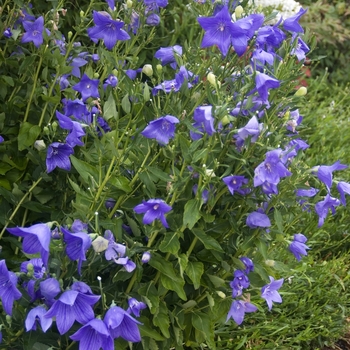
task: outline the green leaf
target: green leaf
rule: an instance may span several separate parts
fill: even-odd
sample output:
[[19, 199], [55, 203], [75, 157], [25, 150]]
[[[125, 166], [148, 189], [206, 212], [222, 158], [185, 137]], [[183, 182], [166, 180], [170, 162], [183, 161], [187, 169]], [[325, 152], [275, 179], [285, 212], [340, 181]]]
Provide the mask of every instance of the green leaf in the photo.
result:
[[[138, 325], [138, 327], [140, 330], [141, 335], [142, 337], [144, 336], [148, 337], [157, 341], [162, 341], [166, 339], [156, 331], [153, 329], [145, 325], [143, 321], [143, 324]], [[142, 318], [141, 321], [142, 323]]]
[[274, 209], [274, 218], [277, 225], [278, 229], [280, 232], [281, 233], [283, 233], [283, 219], [281, 213], [276, 209]]
[[129, 99], [129, 95], [127, 94], [123, 97], [122, 102], [122, 109], [123, 109], [125, 113], [130, 113], [131, 109], [131, 105]]
[[126, 217], [128, 224], [129, 225], [131, 229], [133, 234], [137, 237], [139, 237], [141, 234], [141, 232], [138, 225], [135, 220], [134, 220], [127, 215], [126, 216]]
[[116, 177], [112, 176], [109, 180], [110, 183], [115, 187], [127, 193], [128, 193], [132, 191], [132, 189], [129, 184], [130, 182], [126, 177], [120, 176]]
[[147, 166], [147, 171], [148, 171], [157, 178], [165, 182], [167, 182], [171, 181], [169, 174], [163, 171], [158, 168], [149, 166], [148, 168]]
[[117, 118], [118, 114], [116, 104], [112, 93], [111, 91], [107, 100], [104, 105], [103, 110], [103, 115], [106, 120], [108, 120], [112, 118]]
[[162, 333], [166, 338], [170, 338], [169, 327], [170, 322], [168, 314], [167, 305], [163, 302], [161, 302], [159, 306], [158, 312], [154, 315], [153, 320], [153, 324], [159, 327]]
[[159, 247], [160, 251], [165, 252], [165, 253], [168, 252], [173, 254], [176, 255], [180, 248], [180, 243], [178, 237], [178, 233], [176, 232], [167, 232], [165, 235], [165, 236]]
[[213, 325], [209, 316], [209, 315], [202, 313], [193, 313], [192, 316], [192, 321], [193, 327], [203, 334], [203, 335], [207, 342], [210, 349], [216, 349], [216, 346], [214, 340], [214, 334]]
[[182, 278], [178, 276], [174, 269], [172, 264], [159, 256], [154, 254], [149, 262], [149, 266], [150, 265], [160, 272], [161, 272], [161, 279], [163, 286], [169, 290], [175, 291], [182, 300], [187, 300], [186, 295], [183, 289], [185, 282]]
[[24, 122], [20, 127], [19, 133], [18, 136], [18, 150], [21, 151], [34, 144], [34, 143], [37, 139], [41, 131], [41, 128], [37, 125], [33, 125], [28, 122]]
[[223, 252], [223, 250], [218, 242], [213, 238], [200, 229], [196, 228], [192, 229], [193, 234], [202, 242], [206, 249], [210, 249], [215, 250], [221, 252]]
[[163, 285], [166, 289], [175, 291], [180, 298], [185, 301], [187, 300], [186, 294], [185, 293], [183, 287], [185, 283], [183, 280], [177, 280], [166, 275], [162, 274], [161, 277], [161, 281]]
[[189, 229], [192, 229], [196, 223], [201, 217], [200, 210], [201, 206], [201, 202], [196, 199], [191, 199], [186, 203], [184, 207], [183, 226], [188, 226]]
[[188, 139], [186, 138], [181, 134], [177, 134], [176, 136], [177, 140], [180, 145], [181, 150], [181, 154], [184, 158], [186, 162], [190, 162], [191, 160], [191, 158], [189, 156], [189, 151], [190, 143]]
[[185, 271], [186, 273], [193, 283], [195, 289], [198, 289], [200, 286], [200, 282], [202, 274], [203, 276], [204, 270], [204, 266], [202, 262], [193, 262], [189, 261], [188, 263]]
[[91, 176], [98, 184], [99, 175], [98, 171], [95, 167], [84, 161], [80, 160], [75, 157], [71, 155], [70, 158], [73, 165], [79, 174], [87, 184], [91, 184]]
[[185, 270], [187, 266], [188, 262], [188, 258], [186, 254], [181, 254], [178, 256], [178, 260], [180, 269], [180, 275], [182, 279], [183, 277], [183, 273]]
[[138, 289], [138, 293], [143, 296], [144, 300], [147, 304], [151, 313], [154, 314], [156, 313], [159, 307], [159, 299], [158, 292], [153, 283], [153, 280], [146, 285], [143, 286]]

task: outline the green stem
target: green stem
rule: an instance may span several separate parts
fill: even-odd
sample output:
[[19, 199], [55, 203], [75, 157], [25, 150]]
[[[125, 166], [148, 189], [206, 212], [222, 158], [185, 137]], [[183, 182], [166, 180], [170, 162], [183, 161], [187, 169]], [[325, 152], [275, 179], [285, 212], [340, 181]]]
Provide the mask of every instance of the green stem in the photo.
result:
[[40, 182], [42, 180], [41, 176], [30, 188], [24, 195], [17, 205], [10, 217], [8, 221], [7, 221], [0, 234], [0, 239], [1, 239], [9, 224], [12, 220], [21, 206], [24, 201], [27, 197], [32, 191]]
[[40, 55], [39, 63], [33, 80], [34, 82], [33, 86], [27, 106], [23, 121], [23, 123], [27, 121], [31, 105], [32, 100], [35, 92], [36, 86], [36, 82], [37, 84], [39, 74], [41, 67], [46, 48], [45, 46], [44, 53], [43, 51]]

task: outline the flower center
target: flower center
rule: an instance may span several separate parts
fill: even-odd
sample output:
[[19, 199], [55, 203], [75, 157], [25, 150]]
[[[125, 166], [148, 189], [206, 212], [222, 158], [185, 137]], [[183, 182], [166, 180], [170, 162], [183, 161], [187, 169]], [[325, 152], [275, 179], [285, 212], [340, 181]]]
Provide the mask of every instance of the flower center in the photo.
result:
[[153, 207], [154, 210], [158, 210], [159, 206], [159, 204], [155, 204]]
[[221, 32], [225, 30], [225, 24], [224, 23], [220, 23], [218, 29], [219, 27], [219, 29]]
[[163, 121], [161, 127], [162, 130], [167, 131], [169, 130], [170, 123], [166, 121]]
[[37, 36], [35, 35], [39, 34], [39, 31], [35, 30], [32, 32], [32, 36]]

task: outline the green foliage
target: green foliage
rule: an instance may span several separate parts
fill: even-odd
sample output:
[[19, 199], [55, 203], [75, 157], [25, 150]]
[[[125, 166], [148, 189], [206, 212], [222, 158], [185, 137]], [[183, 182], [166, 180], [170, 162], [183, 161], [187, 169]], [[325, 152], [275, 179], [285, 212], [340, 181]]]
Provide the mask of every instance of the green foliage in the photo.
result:
[[[331, 106], [294, 95], [303, 64], [293, 56], [290, 35], [277, 52], [283, 61], [276, 60], [263, 71], [281, 81], [281, 87], [270, 90], [269, 99], [258, 111], [264, 124], [257, 139], [247, 137], [241, 150], [237, 146], [237, 134], [256, 113], [251, 111], [254, 104], [257, 70], [249, 65], [255, 42], [252, 38], [244, 55], [240, 58], [232, 51], [224, 58], [215, 46], [202, 50], [203, 32], [196, 17], [212, 15], [214, 5], [176, 0], [160, 11], [161, 22], [158, 27], [145, 25], [144, 2], [134, 1], [128, 6], [116, 1], [116, 10], [108, 13], [130, 25], [132, 11], [139, 11], [141, 29], [127, 41], [118, 41], [112, 50], [107, 50], [103, 42], [92, 43], [85, 29], [93, 27], [92, 10], [108, 10], [105, 3], [49, 2], [33, 1], [33, 10], [20, 1], [5, 3], [1, 16], [0, 33], [10, 26], [14, 30], [11, 38], [1, 37], [0, 68], [0, 131], [5, 140], [0, 145], [0, 216], [2, 249], [1, 258], [20, 278], [21, 291], [24, 297], [16, 301], [12, 319], [4, 311], [0, 314], [4, 349], [77, 349], [78, 345], [68, 337], [81, 327], [76, 323], [68, 333], [60, 336], [55, 325], [43, 334], [41, 330], [25, 332], [23, 325], [28, 313], [40, 301], [30, 300], [24, 284], [33, 277], [30, 272], [19, 272], [20, 263], [35, 256], [22, 251], [23, 243], [5, 230], [9, 227], [28, 227], [37, 223], [47, 223], [62, 236], [61, 228], [72, 229], [72, 224], [78, 219], [87, 224], [92, 244], [82, 265], [82, 275], [77, 274], [77, 263], [69, 259], [66, 252], [68, 243], [61, 237], [50, 242], [50, 263], [46, 272], [58, 279], [62, 291], [68, 290], [75, 280], [86, 282], [101, 299], [93, 310], [100, 319], [114, 303], [127, 310], [129, 297], [135, 298], [148, 306], [140, 316], [142, 341], [131, 345], [119, 338], [114, 341], [117, 349], [241, 349], [307, 348], [321, 345], [339, 336], [343, 332], [348, 300], [347, 256], [329, 258], [328, 253], [335, 247], [340, 248], [345, 245], [346, 209], [339, 209], [336, 219], [330, 218], [322, 229], [316, 228], [317, 216], [314, 211], [305, 211], [296, 199], [295, 190], [311, 185], [322, 189], [309, 204], [311, 209], [327, 192], [310, 168], [314, 165], [329, 163], [331, 157], [348, 162], [330, 149], [334, 143], [329, 131], [314, 133], [319, 114], [310, 123], [310, 116], [300, 127], [300, 135], [308, 136], [316, 153], [299, 152], [292, 161], [285, 161], [293, 176], [282, 178], [277, 193], [267, 195], [259, 186], [254, 186], [254, 172], [269, 151], [287, 147], [292, 132], [285, 127], [292, 122], [290, 115], [298, 106], [309, 115], [317, 102], [319, 111], [331, 113]], [[80, 137], [83, 146], [74, 145], [74, 154], [69, 156], [70, 169], [59, 166], [48, 173], [48, 151], [54, 142], [65, 143], [69, 131], [57, 118], [56, 112], [63, 112], [66, 101], [81, 97], [73, 88], [81, 79], [73, 74], [72, 57], [87, 59], [78, 73], [99, 80], [99, 98], [89, 98], [86, 103], [91, 121], [84, 120], [81, 124], [86, 134]], [[244, 323], [238, 326], [226, 317], [233, 301], [230, 283], [236, 270], [243, 269], [242, 255], [254, 260], [255, 269], [249, 276], [251, 285], [240, 300], [250, 301], [259, 308], [257, 312], [247, 314]], [[196, 77], [193, 82], [189, 73], [179, 91], [153, 93], [152, 89], [179, 72], [167, 66], [161, 67], [153, 55], [162, 46], [183, 45], [183, 54], [176, 57], [178, 66], [183, 66]], [[44, 44], [37, 48], [31, 43], [21, 44], [22, 28], [15, 23], [24, 9], [31, 14], [42, 14], [52, 34], [44, 33]], [[177, 116], [179, 122], [169, 143], [160, 145], [154, 138], [146, 138], [141, 132], [153, 121], [165, 115]], [[211, 105], [216, 132], [211, 135], [204, 129], [201, 137], [195, 141], [189, 134], [196, 130], [193, 118], [197, 107]], [[108, 244], [103, 238], [106, 230], [110, 230], [115, 240], [126, 247], [126, 257], [135, 264], [135, 269], [130, 272], [116, 259], [106, 260], [105, 251]], [[135, 206], [155, 198], [160, 199], [172, 208], [164, 215], [169, 227], [159, 217], [150, 224], [145, 214], [134, 211]], [[281, 292], [283, 303], [274, 305], [270, 312], [261, 296], [261, 288], [269, 282], [269, 276], [286, 279]], [[298, 264], [288, 248], [295, 233], [304, 233], [309, 239], [311, 253]], [[232, 174], [245, 176], [247, 192], [231, 194], [222, 179]], [[256, 210], [265, 212], [272, 224], [267, 230], [247, 224], [247, 217]], [[140, 69], [146, 64], [153, 66], [153, 76], [140, 72], [134, 80], [126, 74], [126, 69]], [[247, 111], [234, 118], [229, 112], [245, 101]], [[110, 74], [118, 78], [118, 86], [101, 87]], [[69, 73], [68, 86], [60, 87], [60, 78]], [[67, 39], [64, 53], [57, 41], [62, 39], [62, 33]], [[141, 261], [145, 251], [152, 254], [148, 264]], [[109, 129], [104, 129], [97, 116], [108, 122]], [[327, 148], [327, 158], [317, 150], [322, 146]], [[65, 5], [70, 6], [65, 18], [61, 12]], [[36, 281], [34, 288], [38, 288], [46, 276]], [[99, 61], [90, 59], [92, 54], [99, 54]], [[336, 227], [337, 231], [331, 238], [329, 232]], [[329, 116], [329, 129], [335, 116]], [[347, 112], [339, 107], [339, 114]]]

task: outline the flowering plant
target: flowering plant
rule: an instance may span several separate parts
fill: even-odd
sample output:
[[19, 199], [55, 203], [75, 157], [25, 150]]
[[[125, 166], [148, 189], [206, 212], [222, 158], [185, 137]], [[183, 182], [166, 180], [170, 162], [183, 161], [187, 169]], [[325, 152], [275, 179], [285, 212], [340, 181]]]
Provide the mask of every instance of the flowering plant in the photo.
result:
[[[282, 301], [284, 276], [271, 259], [283, 249], [283, 260], [299, 260], [307, 254], [307, 234], [297, 217], [310, 215], [313, 197], [317, 202], [314, 215], [323, 224], [329, 211], [344, 203], [349, 186], [345, 181], [338, 184], [341, 200], [331, 196], [334, 173], [347, 167], [340, 163], [308, 169], [302, 158], [307, 145], [297, 132], [302, 120], [297, 106], [306, 90], [295, 90], [305, 54], [310, 50], [301, 37], [303, 30], [298, 22], [304, 10], [273, 25], [254, 8], [246, 10], [235, 2], [204, 3], [192, 1], [169, 4], [167, 0], [128, 1], [124, 3], [110, 1], [88, 5], [76, 18], [75, 26], [66, 30], [63, 3], [53, 3], [53, 8], [40, 17], [34, 7], [20, 3], [2, 13], [3, 64], [0, 68], [3, 84], [0, 89], [3, 110], [0, 114], [2, 139], [0, 160], [3, 228], [0, 235], [4, 242], [0, 267], [0, 296], [2, 304], [2, 341], [7, 347], [81, 349], [103, 349], [126, 348], [131, 341], [135, 349], [177, 348], [207, 346], [215, 349], [220, 340], [217, 332], [222, 324], [242, 324], [256, 313], [267, 313]], [[318, 193], [307, 181], [323, 189]]]

